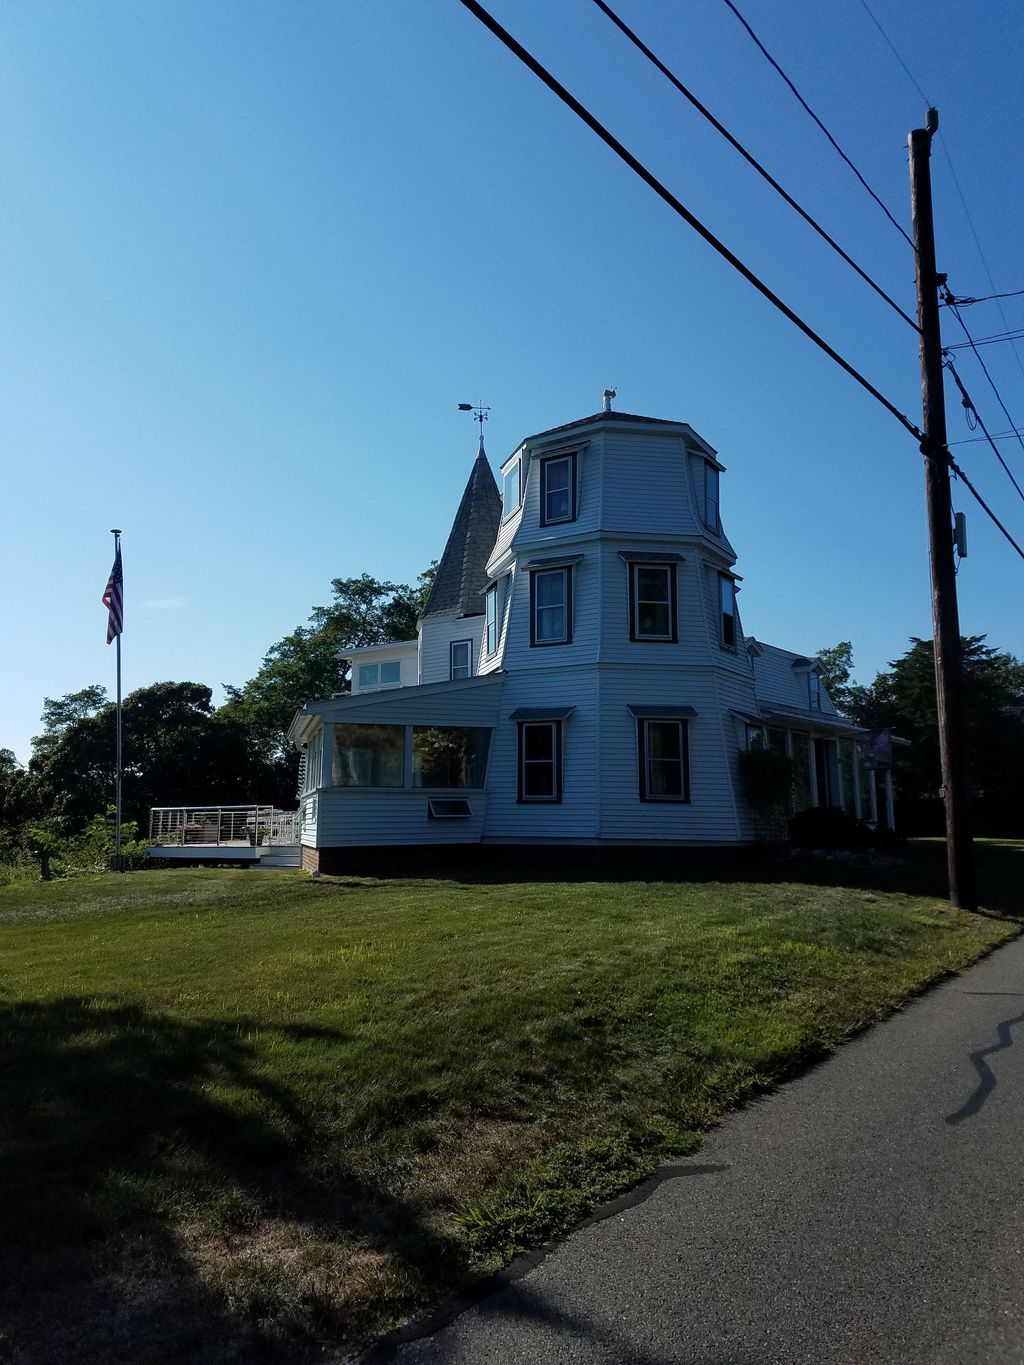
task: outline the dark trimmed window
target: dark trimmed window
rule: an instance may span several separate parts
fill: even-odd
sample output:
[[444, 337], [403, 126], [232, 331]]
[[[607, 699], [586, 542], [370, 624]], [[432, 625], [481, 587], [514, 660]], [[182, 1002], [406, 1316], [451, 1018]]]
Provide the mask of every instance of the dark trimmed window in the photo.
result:
[[630, 639], [636, 641], [678, 642], [677, 619], [676, 567], [674, 563], [629, 562], [629, 575]]
[[488, 655], [492, 655], [496, 652], [498, 639], [497, 608], [497, 584], [492, 584], [486, 589], [485, 600], [486, 644], [486, 651]]
[[735, 648], [737, 643], [736, 605], [736, 593], [735, 582], [728, 574], [719, 574], [721, 622], [721, 642], [724, 647]]
[[808, 675], [808, 685], [809, 707], [813, 710], [821, 711], [821, 681], [818, 672], [813, 668]]
[[717, 533], [721, 531], [720, 512], [720, 474], [718, 468], [709, 463], [705, 463], [705, 503], [704, 520], [707, 526]]
[[450, 641], [450, 680], [466, 679], [472, 676], [472, 640], [466, 640]]
[[531, 646], [542, 646], [572, 643], [572, 569], [570, 565], [551, 569], [531, 571], [530, 580], [531, 626]]
[[506, 521], [519, 509], [521, 501], [521, 463], [518, 459], [503, 476], [502, 509], [502, 522]]
[[688, 721], [677, 719], [640, 718], [638, 722], [639, 792], [641, 801], [690, 802], [688, 745]]
[[562, 788], [561, 721], [522, 722], [518, 723], [518, 802], [558, 802], [562, 801]]
[[576, 520], [576, 453], [571, 453], [567, 455], [547, 458], [540, 462], [540, 525], [544, 526]]

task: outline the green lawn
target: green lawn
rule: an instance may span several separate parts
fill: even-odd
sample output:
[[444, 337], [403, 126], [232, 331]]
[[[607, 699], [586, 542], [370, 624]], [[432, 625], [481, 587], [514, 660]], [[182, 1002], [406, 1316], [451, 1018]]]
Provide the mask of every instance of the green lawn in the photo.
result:
[[[0, 1358], [20, 1362], [295, 1362], [379, 1331], [574, 1219], [681, 1150], [739, 1099], [791, 1073], [937, 976], [959, 967], [1016, 931], [1007, 921], [953, 913], [930, 896], [936, 852], [924, 847], [910, 870], [869, 874], [804, 869], [800, 881], [754, 880], [750, 868], [716, 881], [559, 883], [311, 881], [297, 873], [182, 870], [0, 888], [0, 1209]], [[987, 854], [1010, 910], [1024, 846], [1002, 844]]]

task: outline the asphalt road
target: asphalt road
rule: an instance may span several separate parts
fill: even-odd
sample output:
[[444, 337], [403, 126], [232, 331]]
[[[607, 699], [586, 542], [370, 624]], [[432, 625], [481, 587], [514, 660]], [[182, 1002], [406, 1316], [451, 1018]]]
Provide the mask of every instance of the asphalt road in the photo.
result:
[[914, 1003], [895, 1018], [863, 1035], [814, 1071], [735, 1116], [640, 1203], [579, 1230], [531, 1271], [463, 1313], [434, 1335], [387, 1352], [398, 1365], [628, 1363], [632, 1365], [762, 1365], [773, 1362], [927, 1362], [931, 1365], [1024, 1361], [1024, 938]]

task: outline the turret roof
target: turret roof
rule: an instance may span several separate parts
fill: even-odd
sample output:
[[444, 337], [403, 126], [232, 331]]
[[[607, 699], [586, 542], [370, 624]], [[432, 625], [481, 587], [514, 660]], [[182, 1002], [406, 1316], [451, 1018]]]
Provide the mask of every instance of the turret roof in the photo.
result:
[[484, 609], [483, 594], [487, 582], [486, 565], [495, 542], [500, 524], [502, 508], [501, 498], [481, 440], [480, 448], [468, 481], [423, 612], [423, 617], [441, 613], [464, 615], [481, 614]]

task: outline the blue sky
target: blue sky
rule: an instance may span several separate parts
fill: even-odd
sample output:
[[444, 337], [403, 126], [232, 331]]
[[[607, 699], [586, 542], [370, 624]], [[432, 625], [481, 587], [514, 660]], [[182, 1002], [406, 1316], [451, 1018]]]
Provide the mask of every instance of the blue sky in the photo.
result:
[[[126, 595], [125, 690], [163, 679], [243, 683], [269, 646], [329, 599], [330, 579], [363, 573], [410, 581], [442, 548], [475, 451], [475, 429], [457, 401], [491, 404], [486, 443], [495, 464], [525, 435], [596, 411], [605, 385], [617, 385], [619, 409], [688, 421], [722, 454], [724, 524], [739, 554], [745, 630], [803, 652], [849, 637], [862, 681], [931, 629], [921, 459], [911, 438], [708, 249], [454, 0], [91, 3], [9, 0], [0, 10], [0, 166], [7, 191], [0, 244], [0, 430], [4, 459], [2, 724], [0, 742], [26, 758], [44, 698], [115, 678], [100, 596], [111, 562], [110, 526], [123, 527]], [[916, 421], [921, 410], [915, 335], [802, 224], [624, 40], [589, 0], [491, 0], [493, 12], [726, 242]], [[913, 254], [803, 113], [720, 0], [617, 0], [621, 14], [905, 308], [913, 312]], [[1024, 289], [1018, 115], [1024, 29], [1017, 0], [874, 0], [872, 8], [933, 102], [997, 290]], [[746, 2], [740, 7], [899, 219], [909, 226], [906, 135], [923, 120], [922, 102], [858, 0]], [[1020, 560], [956, 488], [953, 502], [970, 515], [970, 555], [960, 569], [962, 629], [1024, 656]], [[940, 267], [960, 295], [991, 292], [941, 147], [934, 160]], [[956, 455], [1020, 538], [1024, 507], [985, 445], [964, 444]], [[1024, 425], [1024, 372], [1010, 346], [984, 352], [1013, 416]], [[991, 431], [1006, 427], [974, 359], [961, 354], [960, 371]], [[976, 336], [1004, 330], [995, 304], [978, 304], [964, 314]], [[969, 437], [956, 397], [948, 399], [952, 439]], [[1024, 298], [1004, 303], [1009, 325], [1024, 324]], [[1006, 441], [1003, 454], [1020, 478], [1024, 449]]]

